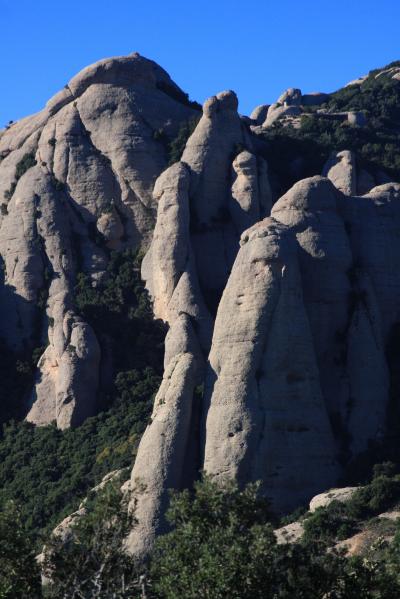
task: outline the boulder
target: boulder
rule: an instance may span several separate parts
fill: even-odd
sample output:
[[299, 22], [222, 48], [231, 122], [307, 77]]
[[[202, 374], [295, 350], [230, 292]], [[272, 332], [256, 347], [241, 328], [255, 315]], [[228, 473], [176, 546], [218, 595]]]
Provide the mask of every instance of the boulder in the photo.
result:
[[255, 125], [262, 125], [265, 120], [267, 116], [268, 110], [270, 105], [263, 104], [258, 106], [254, 109], [250, 115], [250, 119], [252, 120]]
[[302, 523], [297, 521], [274, 530], [275, 537], [278, 545], [294, 543], [298, 542], [301, 538], [304, 532], [304, 528]]
[[346, 195], [355, 195], [357, 191], [356, 186], [356, 169], [354, 156], [352, 152], [346, 150], [337, 153], [333, 153], [325, 165], [322, 174], [324, 177], [328, 177], [332, 181], [336, 188]]
[[300, 106], [302, 102], [302, 94], [300, 89], [296, 88], [289, 88], [278, 98], [277, 103], [286, 106]]
[[342, 488], [335, 488], [323, 493], [319, 494], [312, 498], [309, 505], [309, 509], [311, 513], [315, 512], [319, 508], [326, 507], [334, 501], [336, 501], [344, 503], [349, 500], [360, 487], [344, 487]]
[[302, 112], [300, 106], [296, 104], [283, 105], [279, 103], [274, 103], [269, 107], [268, 111], [267, 116], [262, 126], [266, 128], [273, 126], [277, 121], [284, 117], [295, 117], [301, 115]]

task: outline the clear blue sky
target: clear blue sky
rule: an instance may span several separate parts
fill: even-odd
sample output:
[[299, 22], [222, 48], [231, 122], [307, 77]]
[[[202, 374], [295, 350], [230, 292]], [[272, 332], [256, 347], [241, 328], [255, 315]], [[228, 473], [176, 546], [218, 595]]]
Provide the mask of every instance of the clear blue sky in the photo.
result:
[[286, 87], [299, 87], [304, 91], [331, 91], [373, 68], [378, 67], [400, 58], [400, 0], [337, 0], [333, 2], [304, 0], [258, 0], [245, 2], [233, 0], [155, 0], [0, 0], [0, 126], [41, 109], [49, 97], [62, 88], [67, 81], [83, 67], [102, 58], [136, 51], [158, 62], [191, 97], [201, 102], [207, 97], [224, 89], [234, 89], [239, 96], [241, 113], [248, 114], [257, 104], [273, 102]]

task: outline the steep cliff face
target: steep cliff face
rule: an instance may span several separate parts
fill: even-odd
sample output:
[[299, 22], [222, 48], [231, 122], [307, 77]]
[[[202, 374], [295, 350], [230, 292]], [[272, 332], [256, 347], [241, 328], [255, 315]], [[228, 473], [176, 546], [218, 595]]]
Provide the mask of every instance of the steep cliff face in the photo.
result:
[[[338, 480], [347, 462], [384, 437], [392, 424], [387, 413], [396, 414], [400, 398], [397, 370], [400, 312], [400, 185], [376, 169], [371, 174], [350, 150], [332, 147], [312, 177], [301, 178], [298, 155], [291, 166], [291, 187], [265, 161], [276, 141], [271, 134], [282, 121], [294, 132], [305, 106], [327, 105], [328, 95], [305, 96], [297, 89], [287, 90], [275, 105], [258, 107], [249, 118], [239, 116], [235, 92], [225, 91], [207, 100], [179, 161], [169, 166], [167, 146], [200, 111], [156, 64], [135, 54], [99, 62], [81, 72], [37, 114], [11, 126], [0, 136], [1, 253], [5, 275], [0, 290], [0, 338], [15, 355], [49, 343], [42, 351], [24, 417], [39, 426], [55, 421], [60, 429], [76, 426], [98, 411], [99, 390], [107, 372], [109, 358], [104, 340], [77, 308], [76, 285], [83, 275], [91, 290], [102, 287], [112, 253], [134, 248], [145, 250], [141, 273], [153, 302], [154, 317], [167, 323], [163, 379], [126, 488], [138, 522], [127, 541], [131, 551], [140, 557], [148, 552], [156, 535], [166, 529], [165, 514], [170, 488], [189, 488], [203, 470], [217, 480], [261, 481], [261, 489], [277, 511], [289, 511]], [[346, 122], [346, 132], [360, 124]], [[275, 193], [279, 186], [288, 190], [283, 195]]]
[[152, 191], [155, 180], [167, 164], [166, 148], [162, 140], [175, 137], [180, 125], [196, 114], [185, 95], [159, 66], [137, 54], [129, 56], [100, 61], [79, 73], [50, 101], [42, 112], [12, 125], [0, 138], [0, 185], [1, 209], [0, 252], [4, 263], [5, 277], [0, 299], [1, 311], [0, 334], [10, 349], [21, 352], [42, 344], [47, 336], [49, 344], [39, 361], [36, 383], [31, 395], [28, 420], [38, 424], [45, 424], [55, 420], [60, 428], [77, 425], [97, 411], [96, 398], [99, 382], [99, 368], [102, 356], [96, 334], [77, 312], [73, 295], [77, 273], [86, 273], [94, 285], [103, 277], [110, 250], [147, 246], [154, 224], [154, 205]]
[[[139, 555], [147, 552], [156, 534], [166, 529], [163, 514], [167, 503], [166, 488], [189, 487], [201, 469], [218, 480], [233, 478], [243, 483], [261, 480], [262, 490], [277, 511], [289, 511], [310, 498], [313, 494], [336, 483], [347, 462], [384, 437], [387, 429], [388, 408], [393, 396], [387, 346], [399, 317], [398, 265], [400, 250], [398, 245], [400, 184], [393, 183], [378, 187], [360, 198], [343, 193], [341, 181], [351, 174], [353, 156], [343, 152], [325, 168], [330, 179], [318, 176], [300, 181], [273, 205], [270, 217], [259, 219], [267, 203], [259, 200], [264, 181], [262, 172], [250, 170], [257, 159], [246, 149], [233, 160], [233, 170], [225, 166], [225, 182], [229, 173], [234, 177], [217, 196], [227, 198], [233, 224], [254, 221], [247, 231], [237, 226], [232, 251], [236, 256], [215, 312], [204, 307], [209, 287], [203, 284], [205, 262], [192, 249], [203, 233], [212, 272], [219, 255], [217, 247], [212, 248], [207, 228], [191, 234], [191, 220], [198, 215], [187, 207], [192, 175], [188, 164], [177, 164], [164, 173], [156, 185], [156, 190], [163, 189], [153, 241], [142, 270], [154, 299], [155, 310], [170, 323], [170, 331], [166, 343], [166, 371], [163, 385], [174, 389], [169, 398], [161, 387], [153, 416], [139, 449], [129, 488], [139, 521], [129, 540], [130, 549]], [[167, 423], [170, 417], [177, 426], [185, 413], [185, 424], [176, 443], [170, 443], [177, 430]], [[204, 390], [199, 406], [194, 387], [202, 382]], [[193, 358], [200, 367], [187, 377]], [[159, 434], [159, 418], [161, 414], [166, 432]], [[212, 344], [203, 343], [212, 327]], [[150, 276], [149, 261], [154, 261]]]
[[233, 92], [223, 92], [205, 102], [202, 118], [187, 143], [180, 162], [167, 169], [156, 182], [154, 192], [158, 205], [157, 221], [151, 245], [142, 265], [142, 275], [154, 300], [154, 314], [170, 324], [165, 344], [165, 370], [163, 382], [157, 395], [151, 424], [144, 435], [132, 473], [130, 489], [132, 494], [131, 504], [139, 521], [129, 540], [130, 549], [138, 553], [147, 551], [156, 533], [165, 529], [164, 513], [168, 500], [168, 489], [189, 486], [197, 476], [201, 462], [200, 417], [203, 409], [201, 395], [195, 388], [203, 384], [207, 358], [210, 349], [215, 313], [238, 249], [240, 234], [247, 226], [255, 223], [271, 209], [271, 195], [265, 162], [254, 155], [249, 135], [237, 112], [237, 98]]

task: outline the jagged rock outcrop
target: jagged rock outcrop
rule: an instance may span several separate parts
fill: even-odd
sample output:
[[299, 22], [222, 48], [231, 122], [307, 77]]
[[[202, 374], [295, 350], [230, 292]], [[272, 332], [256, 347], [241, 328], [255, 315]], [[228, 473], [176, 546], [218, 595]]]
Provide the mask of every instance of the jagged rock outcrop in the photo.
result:
[[302, 112], [300, 106], [296, 104], [282, 104], [278, 102], [271, 104], [268, 110], [267, 116], [262, 126], [266, 128], [273, 126], [276, 122], [284, 117], [295, 117], [300, 116]]
[[[43, 111], [9, 127], [0, 138], [0, 182], [1, 210], [0, 251], [5, 267], [5, 279], [0, 291], [0, 335], [9, 347], [16, 352], [28, 352], [45, 341], [47, 327], [49, 344], [38, 365], [37, 381], [31, 397], [28, 419], [38, 424], [45, 424], [54, 420], [63, 428], [81, 423], [88, 415], [96, 413], [96, 397], [99, 379], [100, 348], [94, 332], [76, 311], [73, 295], [77, 272], [82, 272], [90, 276], [93, 286], [103, 276], [108, 260], [107, 251], [147, 245], [154, 225], [155, 208], [152, 192], [155, 180], [167, 164], [166, 146], [162, 139], [171, 139], [177, 134], [180, 124], [189, 120], [196, 113], [181, 90], [159, 66], [136, 53], [129, 56], [103, 60], [83, 70], [49, 101]], [[154, 135], [162, 130], [164, 137]]]
[[255, 123], [253, 124], [261, 126], [265, 120], [267, 116], [268, 110], [270, 106], [266, 104], [262, 104], [253, 109], [252, 113], [250, 115], [250, 119]]
[[355, 153], [345, 150], [337, 153], [333, 152], [322, 170], [322, 175], [330, 179], [338, 190], [347, 195], [353, 195], [362, 196], [371, 192], [375, 187], [387, 184], [394, 185], [392, 180], [385, 172], [379, 172], [373, 175], [364, 168], [359, 168], [356, 163], [356, 158]]
[[[154, 301], [154, 312], [169, 323], [170, 331], [166, 344], [166, 374], [156, 402], [155, 417], [173, 375], [173, 391], [163, 414], [175, 414], [180, 401], [180, 414], [193, 409], [193, 385], [179, 385], [196, 355], [196, 384], [206, 383], [201, 408], [202, 424], [186, 416], [180, 442], [170, 444], [175, 428], [169, 425], [170, 435], [156, 433], [160, 424], [152, 421], [139, 448], [131, 482], [132, 506], [139, 515], [139, 525], [128, 540], [131, 552], [145, 554], [157, 533], [164, 530], [165, 488], [170, 484], [175, 488], [190, 485], [197, 471], [202, 468], [217, 479], [234, 478], [243, 483], [260, 478], [263, 490], [277, 510], [288, 511], [313, 494], [335, 483], [341, 471], [340, 461], [365, 450], [369, 442], [380, 438], [385, 425], [389, 378], [385, 354], [385, 336], [375, 293], [366, 270], [361, 269], [351, 230], [351, 221], [362, 222], [367, 231], [370, 225], [353, 213], [360, 201], [370, 202], [372, 212], [378, 209], [372, 197], [350, 197], [356, 190], [356, 183], [340, 189], [326, 178], [316, 177], [299, 182], [273, 206], [272, 219], [261, 220], [270, 211], [271, 199], [265, 163], [260, 163], [249, 146], [232, 160], [232, 147], [249, 142], [241, 131], [233, 95], [224, 93], [206, 102], [202, 119], [188, 142], [180, 163], [169, 168], [157, 181], [154, 192], [159, 201], [157, 222], [151, 247], [143, 263], [142, 273]], [[197, 466], [194, 470], [182, 464], [181, 444], [191, 442]], [[393, 199], [398, 192], [395, 185], [384, 191]], [[149, 464], [150, 451], [161, 457]], [[355, 171], [341, 176], [355, 179]], [[351, 167], [352, 154], [345, 153]], [[301, 466], [308, 463], [307, 474]]]
[[[300, 89], [296, 88], [289, 88], [283, 92], [276, 102], [272, 104], [268, 107], [268, 111], [262, 110], [264, 106], [257, 107], [250, 116], [255, 120], [255, 124], [267, 128], [271, 127], [278, 121], [287, 117], [299, 117], [303, 112], [303, 106], [317, 106], [322, 104], [328, 100], [329, 96], [326, 94], [317, 92], [303, 95]], [[261, 120], [261, 115], [264, 115], [264, 120]]]

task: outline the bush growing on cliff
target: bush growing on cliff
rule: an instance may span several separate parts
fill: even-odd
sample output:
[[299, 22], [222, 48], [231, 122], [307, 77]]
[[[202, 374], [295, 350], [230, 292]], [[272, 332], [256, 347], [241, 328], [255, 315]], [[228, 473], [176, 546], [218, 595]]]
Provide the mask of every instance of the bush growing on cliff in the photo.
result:
[[10, 189], [4, 192], [5, 199], [10, 200], [13, 195], [17, 185], [18, 180], [24, 175], [26, 171], [36, 165], [36, 161], [35, 157], [33, 153], [26, 153], [22, 158], [17, 164], [15, 174], [15, 179], [12, 183]]
[[57, 599], [63, 598], [74, 599], [86, 598], [95, 599], [131, 599], [137, 595], [139, 579], [134, 561], [123, 549], [124, 540], [134, 524], [134, 517], [129, 513], [120, 489], [120, 481], [109, 483], [85, 504], [86, 514], [82, 517], [76, 519], [72, 525], [71, 534], [68, 540], [53, 536], [46, 544], [44, 571], [51, 583], [46, 590], [46, 597]]
[[373, 174], [385, 171], [396, 181], [400, 181], [400, 142], [398, 131], [400, 124], [400, 81], [382, 78], [375, 79], [373, 74], [360, 86], [346, 87], [330, 95], [329, 99], [323, 107], [327, 112], [363, 111], [366, 115], [367, 123], [364, 127], [355, 127], [346, 122], [340, 122], [322, 114], [317, 115], [312, 112], [302, 116], [300, 128], [284, 127], [278, 122], [276, 126], [265, 131], [263, 135], [268, 144], [264, 154], [272, 171], [277, 175], [279, 182], [278, 194], [283, 193], [299, 179], [320, 174], [327, 159], [333, 151], [350, 150], [355, 152], [359, 167], [365, 168]]
[[187, 141], [191, 135], [194, 131], [201, 117], [194, 117], [189, 121], [185, 122], [181, 125], [177, 135], [175, 139], [170, 142], [168, 150], [168, 164], [171, 165], [180, 160], [186, 145]]
[[362, 529], [363, 522], [399, 505], [400, 501], [400, 475], [394, 474], [395, 468], [394, 464], [387, 462], [375, 466], [372, 480], [355, 491], [353, 495], [346, 502], [332, 501], [328, 506], [319, 508], [313, 513], [307, 515], [303, 521], [304, 531], [303, 541], [316, 541], [321, 544], [331, 545], [335, 542], [353, 535]]
[[[76, 519], [67, 542], [54, 538], [47, 542], [46, 568], [54, 582], [46, 590], [45, 596], [54, 599], [102, 598], [197, 599], [204, 597], [211, 599], [263, 599], [267, 597], [284, 599], [397, 599], [400, 595], [400, 528], [392, 544], [382, 547], [367, 558], [347, 557], [325, 546], [318, 538], [307, 538], [298, 543], [278, 545], [271, 526], [268, 505], [257, 495], [257, 485], [250, 485], [240, 491], [234, 484], [216, 485], [206, 478], [196, 484], [194, 490], [173, 494], [169, 511], [171, 531], [158, 539], [148, 567], [138, 566], [121, 549], [123, 541], [134, 522], [134, 515], [129, 515], [124, 506], [118, 483], [110, 483], [85, 504], [86, 514]], [[26, 543], [19, 554], [11, 547], [11, 561], [23, 560], [27, 572], [34, 557]], [[25, 578], [19, 569], [13, 583], [18, 586]], [[17, 594], [7, 597], [25, 597]]]

